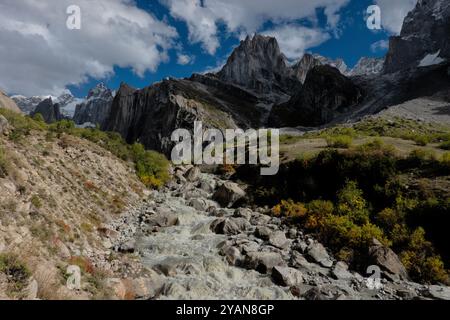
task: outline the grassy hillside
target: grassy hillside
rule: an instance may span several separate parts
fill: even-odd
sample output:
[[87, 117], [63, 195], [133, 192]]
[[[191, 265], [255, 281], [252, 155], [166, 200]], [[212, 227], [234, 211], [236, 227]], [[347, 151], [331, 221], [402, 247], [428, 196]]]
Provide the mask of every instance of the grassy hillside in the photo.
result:
[[[134, 263], [134, 257], [113, 253], [109, 236], [113, 231], [108, 229], [108, 223], [118, 218], [120, 213], [140, 203], [147, 193], [146, 186], [158, 187], [168, 179], [168, 162], [162, 155], [149, 151], [145, 151], [140, 144], [128, 145], [117, 135], [93, 129], [76, 129], [72, 122], [64, 121], [47, 126], [39, 117], [33, 119], [2, 109], [0, 113], [9, 123], [0, 135], [0, 298], [28, 298], [35, 281], [38, 289], [37, 297], [42, 299], [83, 298], [105, 297], [111, 294], [104, 285], [104, 279], [112, 277], [121, 277], [121, 271], [114, 266]], [[80, 292], [66, 289], [67, 265], [79, 265], [83, 274], [83, 287]]]

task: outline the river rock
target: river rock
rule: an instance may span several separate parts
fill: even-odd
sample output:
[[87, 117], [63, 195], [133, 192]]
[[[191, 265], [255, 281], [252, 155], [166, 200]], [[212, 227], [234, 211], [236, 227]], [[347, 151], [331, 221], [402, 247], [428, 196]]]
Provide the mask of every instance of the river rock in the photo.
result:
[[185, 177], [187, 181], [194, 182], [198, 180], [201, 174], [201, 172], [199, 168], [197, 167], [192, 167], [192, 168], [188, 170], [184, 176]]
[[328, 254], [328, 253], [323, 245], [317, 242], [312, 242], [308, 247], [307, 252], [308, 256], [318, 263], [324, 267], [330, 268], [333, 264], [333, 262], [330, 258]]
[[249, 252], [246, 257], [245, 261], [245, 265], [247, 268], [256, 270], [261, 273], [270, 273], [275, 266], [285, 266], [285, 263], [280, 254], [273, 252]]
[[435, 285], [431, 285], [430, 287], [429, 285], [428, 292], [429, 296], [435, 299], [442, 300], [450, 300], [450, 287], [447, 287]]
[[264, 226], [257, 226], [255, 232], [255, 236], [263, 240], [267, 241], [269, 240], [272, 233], [272, 231], [268, 228]]
[[202, 198], [193, 198], [189, 203], [189, 205], [199, 211], [206, 211], [211, 207], [216, 208], [218, 207], [217, 203], [213, 202], [213, 201]]
[[280, 249], [286, 249], [289, 247], [290, 243], [290, 242], [286, 237], [284, 232], [282, 231], [277, 231], [272, 233], [271, 233], [269, 237], [269, 244], [270, 244]]
[[234, 265], [239, 265], [243, 258], [241, 252], [236, 247], [232, 246], [224, 246], [221, 251], [221, 254], [225, 256], [229, 264]]
[[337, 263], [336, 264], [333, 269], [332, 268], [331, 274], [335, 279], [340, 280], [345, 280], [353, 278], [353, 276], [348, 270], [348, 265], [344, 262], [341, 261]]
[[147, 219], [146, 223], [148, 227], [168, 227], [173, 226], [178, 224], [178, 219], [177, 215], [169, 212], [161, 212], [160, 213], [156, 213], [156, 214], [151, 216]]
[[211, 226], [211, 230], [217, 234], [235, 235], [239, 234], [244, 231], [249, 227], [249, 223], [246, 220], [242, 218], [219, 218], [212, 222]]
[[250, 209], [246, 208], [237, 208], [234, 213], [234, 217], [243, 218], [245, 218], [249, 222], [252, 216], [252, 211]]
[[241, 200], [246, 197], [246, 193], [235, 183], [230, 182], [226, 182], [217, 189], [213, 196], [213, 200], [217, 201], [222, 207], [232, 207], [237, 201]]
[[272, 271], [272, 278], [276, 284], [283, 286], [287, 286], [290, 287], [300, 285], [303, 281], [302, 273], [299, 271], [293, 268], [287, 267], [275, 266]]
[[372, 244], [369, 248], [369, 255], [372, 263], [378, 266], [390, 276], [398, 277], [404, 280], [408, 279], [408, 275], [405, 268], [398, 257], [391, 249], [384, 246], [377, 240], [373, 238]]

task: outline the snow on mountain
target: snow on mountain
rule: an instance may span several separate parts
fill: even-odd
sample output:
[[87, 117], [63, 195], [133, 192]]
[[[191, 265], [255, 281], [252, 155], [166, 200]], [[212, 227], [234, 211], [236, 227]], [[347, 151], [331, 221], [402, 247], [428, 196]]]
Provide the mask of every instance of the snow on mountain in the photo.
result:
[[440, 57], [439, 58], [440, 53], [440, 49], [439, 51], [433, 54], [427, 54], [420, 62], [418, 66], [421, 67], [426, 67], [434, 65], [439, 64], [446, 61], [446, 60]]
[[49, 98], [51, 98], [54, 104], [59, 104], [60, 109], [62, 114], [67, 117], [73, 117], [75, 111], [76, 105], [82, 103], [85, 99], [75, 98], [69, 90], [66, 90], [60, 94], [62, 95], [56, 96], [47, 95], [45, 96], [38, 96], [26, 97], [22, 95], [16, 95], [11, 97], [16, 103], [23, 112], [27, 114], [31, 114], [36, 108], [40, 103]]
[[362, 57], [358, 62], [353, 69], [348, 72], [349, 77], [350, 76], [371, 75], [372, 75], [381, 73], [383, 69], [384, 65], [384, 59], [382, 58], [376, 58]]

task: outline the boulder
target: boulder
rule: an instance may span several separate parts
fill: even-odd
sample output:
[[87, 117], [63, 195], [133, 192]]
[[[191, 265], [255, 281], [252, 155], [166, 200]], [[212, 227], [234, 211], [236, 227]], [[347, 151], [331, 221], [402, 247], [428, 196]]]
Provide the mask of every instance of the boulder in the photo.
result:
[[213, 202], [213, 201], [202, 198], [193, 198], [189, 203], [189, 205], [199, 211], [206, 211], [211, 207], [217, 208], [218, 207], [217, 203]]
[[199, 168], [197, 167], [192, 167], [192, 168], [188, 170], [184, 176], [185, 177], [187, 181], [194, 182], [195, 182], [200, 178], [201, 172]]
[[248, 269], [252, 269], [256, 270], [261, 273], [270, 273], [275, 266], [285, 266], [285, 263], [280, 254], [273, 252], [249, 252], [245, 259], [245, 265]]
[[284, 232], [282, 231], [277, 231], [272, 233], [271, 233], [269, 237], [269, 244], [270, 244], [280, 249], [286, 249], [289, 247], [290, 243], [290, 242], [286, 237]]
[[313, 242], [308, 246], [307, 251], [307, 255], [315, 261], [324, 267], [329, 268], [333, 265], [333, 261], [329, 257], [328, 253], [323, 245], [317, 242]]
[[346, 280], [351, 279], [354, 277], [353, 276], [348, 270], [348, 265], [345, 263], [341, 261], [337, 263], [336, 264], [333, 269], [332, 268], [331, 274], [335, 279], [340, 280]]
[[432, 285], [428, 287], [428, 294], [431, 298], [441, 300], [450, 300], [450, 287], [447, 287], [435, 285]]
[[281, 286], [286, 286], [290, 287], [300, 285], [303, 281], [303, 277], [301, 272], [293, 268], [287, 267], [275, 266], [272, 271], [272, 279], [273, 279], [275, 283]]
[[165, 281], [164, 277], [159, 275], [155, 272], [151, 272], [150, 274], [145, 277], [134, 279], [125, 279], [111, 278], [106, 281], [107, 287], [109, 287], [116, 298], [123, 300], [148, 300], [156, 297], [161, 291], [164, 285]]
[[251, 221], [250, 220], [252, 216], [252, 211], [250, 209], [246, 208], [237, 208], [234, 213], [234, 217], [243, 218], [247, 220], [247, 221]]
[[384, 246], [377, 240], [373, 238], [372, 244], [369, 248], [369, 256], [372, 263], [378, 266], [389, 276], [398, 277], [405, 280], [409, 278], [405, 268], [398, 257], [391, 249]]
[[232, 207], [237, 201], [241, 200], [246, 197], [246, 193], [235, 183], [230, 182], [226, 182], [217, 189], [213, 196], [213, 200], [217, 201], [222, 207]]
[[219, 218], [212, 222], [211, 226], [211, 230], [217, 234], [236, 235], [241, 233], [248, 229], [250, 225], [245, 219], [241, 218], [231, 218], [227, 219]]
[[263, 240], [268, 241], [272, 233], [272, 231], [268, 228], [264, 226], [257, 226], [254, 235], [257, 237]]
[[177, 215], [172, 213], [166, 212], [160, 212], [162, 213], [157, 213], [147, 218], [145, 222], [148, 227], [168, 227], [173, 226], [178, 224], [178, 219]]
[[234, 266], [239, 265], [243, 258], [241, 252], [236, 247], [232, 246], [224, 246], [221, 251], [221, 254], [225, 256], [229, 264]]

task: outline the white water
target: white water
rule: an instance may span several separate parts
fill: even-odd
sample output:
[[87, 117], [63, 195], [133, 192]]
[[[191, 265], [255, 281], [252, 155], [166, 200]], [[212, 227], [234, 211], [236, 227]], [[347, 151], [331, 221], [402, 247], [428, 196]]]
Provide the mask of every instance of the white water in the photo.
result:
[[294, 299], [287, 289], [274, 285], [269, 276], [263, 275], [255, 271], [246, 270], [229, 265], [225, 258], [219, 255], [217, 246], [228, 238], [226, 236], [214, 234], [210, 230], [209, 225], [215, 218], [185, 205], [185, 199], [165, 196], [164, 204], [179, 216], [179, 225], [164, 229], [157, 233], [142, 239], [139, 244], [140, 250], [143, 254], [143, 262], [147, 267], [158, 269], [158, 265], [177, 265], [167, 277], [167, 282], [161, 295], [160, 299], [271, 299]]

